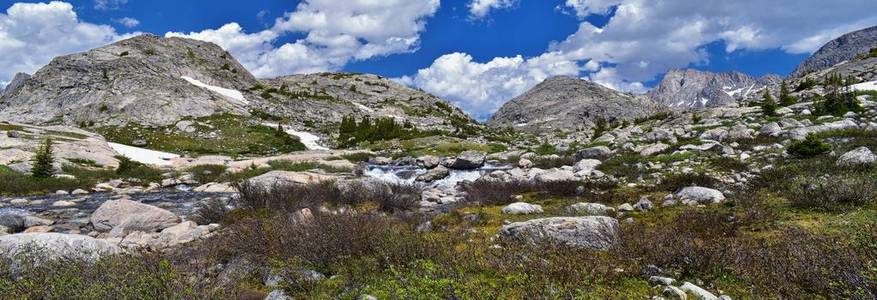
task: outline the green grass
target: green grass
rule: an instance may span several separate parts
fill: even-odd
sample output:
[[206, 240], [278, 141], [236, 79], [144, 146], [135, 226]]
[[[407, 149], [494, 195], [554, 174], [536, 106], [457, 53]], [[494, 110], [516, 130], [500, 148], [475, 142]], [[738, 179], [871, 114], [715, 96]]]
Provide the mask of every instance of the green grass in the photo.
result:
[[8, 124], [0, 123], [0, 130], [7, 131], [21, 131], [25, 128], [24, 127], [17, 125]]
[[[257, 156], [273, 155], [305, 150], [305, 146], [296, 138], [283, 133], [279, 133], [275, 128], [259, 125], [251, 125], [246, 117], [225, 114], [195, 119], [202, 124], [211, 124], [212, 129], [205, 126], [196, 126], [198, 130], [194, 133], [186, 133], [178, 131], [172, 126], [153, 128], [128, 125], [121, 127], [106, 127], [96, 128], [97, 132], [103, 135], [110, 141], [130, 145], [134, 140], [141, 139], [148, 141], [148, 148], [163, 151], [196, 155], [216, 154], [234, 156], [252, 155]], [[207, 132], [213, 132], [217, 134], [216, 138], [206, 137]]]

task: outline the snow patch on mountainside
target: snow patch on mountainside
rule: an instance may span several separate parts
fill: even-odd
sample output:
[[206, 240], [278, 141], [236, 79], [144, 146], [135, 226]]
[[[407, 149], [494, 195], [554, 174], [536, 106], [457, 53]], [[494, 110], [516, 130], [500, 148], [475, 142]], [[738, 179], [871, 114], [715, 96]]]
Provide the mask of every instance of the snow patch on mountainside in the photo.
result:
[[171, 165], [170, 159], [181, 157], [176, 154], [152, 150], [115, 143], [108, 143], [113, 150], [119, 154], [129, 158], [134, 161], [145, 164], [158, 165], [160, 166]]
[[236, 100], [245, 104], [249, 104], [249, 101], [246, 100], [241, 92], [236, 90], [219, 87], [206, 84], [198, 80], [186, 76], [182, 76], [181, 78], [194, 85], [214, 92], [232, 99]]
[[[284, 132], [290, 135], [298, 137], [301, 143], [305, 145], [308, 150], [330, 150], [330, 149], [319, 144], [320, 137], [308, 132], [298, 131], [284, 126]], [[267, 123], [263, 123], [263, 125], [276, 128], [279, 124]]]
[[851, 87], [852, 90], [857, 91], [877, 90], [877, 81], [872, 81], [868, 82], [865, 82], [853, 85]]

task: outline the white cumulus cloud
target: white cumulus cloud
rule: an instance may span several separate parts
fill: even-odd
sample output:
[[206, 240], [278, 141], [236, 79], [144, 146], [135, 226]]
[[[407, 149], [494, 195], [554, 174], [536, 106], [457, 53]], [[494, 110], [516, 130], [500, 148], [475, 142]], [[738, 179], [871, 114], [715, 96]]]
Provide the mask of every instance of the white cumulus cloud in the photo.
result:
[[516, 4], [517, 0], [472, 0], [468, 6], [472, 18], [482, 18], [488, 15], [491, 10], [499, 9], [503, 9], [511, 7]]
[[[638, 0], [566, 0], [560, 8], [572, 10], [581, 23], [576, 31], [563, 40], [549, 43], [544, 54], [533, 58], [516, 58], [511, 68], [498, 62], [506, 62], [509, 58], [496, 58], [487, 62], [472, 61], [465, 53], [455, 53], [440, 57], [430, 66], [418, 72], [407, 80], [414, 85], [458, 103], [471, 114], [478, 116], [490, 114], [506, 101], [522, 93], [545, 78], [538, 76], [524, 76], [529, 73], [577, 75], [616, 89], [633, 92], [643, 92], [648, 89], [642, 82], [653, 80], [671, 68], [683, 68], [693, 64], [707, 63], [711, 57], [704, 47], [716, 42], [724, 42], [726, 51], [780, 49], [790, 53], [810, 53], [828, 41], [844, 33], [877, 24], [877, 0], [845, 0], [833, 1], [829, 10], [823, 1], [778, 0], [774, 1], [748, 0], [729, 1], [719, 0], [686, 0], [664, 1]], [[550, 56], [553, 64], [573, 67], [559, 71], [545, 68], [529, 62], [541, 59]], [[614, 10], [614, 15], [601, 28], [585, 20], [590, 15], [607, 15]], [[474, 0], [469, 9], [478, 8], [486, 14], [497, 1], [485, 0]]]
[[57, 1], [46, 3], [16, 3], [7, 9], [5, 14], [0, 13], [0, 68], [0, 81], [10, 81], [15, 72], [23, 72], [32, 73], [49, 62], [53, 57], [82, 51], [106, 44], [125, 37], [117, 33], [111, 26], [88, 23], [79, 19], [71, 4]]
[[576, 63], [562, 58], [556, 53], [547, 53], [537, 57], [525, 59], [521, 56], [509, 57], [499, 57], [485, 63], [474, 62], [471, 55], [463, 53], [454, 53], [441, 56], [429, 67], [421, 70], [412, 78], [401, 78], [400, 82], [412, 84], [434, 94], [450, 99], [457, 105], [477, 118], [482, 120], [497, 110], [503, 102], [524, 92], [536, 84], [552, 76], [561, 75], [574, 75], [579, 73], [580, 68]]
[[[339, 70], [349, 62], [415, 51], [419, 45], [421, 32], [425, 29], [427, 19], [435, 14], [439, 7], [439, 0], [384, 0], [380, 1], [366, 0], [335, 1], [329, 0], [310, 0], [300, 3], [294, 10], [277, 19], [272, 28], [259, 32], [247, 33], [236, 23], [226, 24], [220, 28], [188, 33], [170, 32], [166, 36], [183, 36], [213, 42], [223, 47], [234, 55], [257, 76], [262, 77]], [[277, 46], [275, 41], [291, 34], [304, 34], [303, 38]]]

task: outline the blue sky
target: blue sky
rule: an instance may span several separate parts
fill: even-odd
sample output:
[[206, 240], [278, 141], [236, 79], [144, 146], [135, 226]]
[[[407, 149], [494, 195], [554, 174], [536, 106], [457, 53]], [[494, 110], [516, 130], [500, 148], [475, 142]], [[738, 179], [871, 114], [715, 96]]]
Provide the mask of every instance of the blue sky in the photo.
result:
[[484, 119], [506, 101], [552, 75], [579, 76], [623, 91], [642, 92], [653, 86], [668, 69], [685, 67], [711, 71], [738, 71], [756, 76], [774, 73], [787, 76], [798, 63], [827, 40], [849, 31], [877, 24], [877, 1], [851, 0], [838, 1], [834, 9], [826, 10], [822, 1], [735, 1], [687, 0], [665, 1], [631, 0], [388, 0], [380, 2], [362, 0], [252, 1], [204, 0], [170, 1], [157, 0], [88, 0], [44, 3], [3, 0], [0, 7], [9, 11], [0, 14], [0, 37], [9, 37], [6, 44], [0, 39], [0, 52], [11, 54], [0, 60], [0, 83], [9, 80], [14, 72], [33, 72], [54, 56], [86, 50], [140, 32], [191, 37], [214, 42], [229, 50], [253, 73], [261, 77], [322, 71], [374, 72], [451, 100], [478, 119]]

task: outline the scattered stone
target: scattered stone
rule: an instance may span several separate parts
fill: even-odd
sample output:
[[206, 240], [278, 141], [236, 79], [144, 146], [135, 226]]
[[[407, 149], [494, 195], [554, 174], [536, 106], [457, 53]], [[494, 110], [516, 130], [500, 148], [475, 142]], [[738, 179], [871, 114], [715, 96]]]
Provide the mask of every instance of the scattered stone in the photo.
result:
[[501, 212], [505, 214], [514, 214], [512, 215], [521, 214], [528, 214], [541, 213], [544, 211], [540, 205], [535, 205], [523, 202], [517, 202], [508, 205], [502, 208]]
[[856, 166], [873, 164], [877, 158], [873, 152], [868, 148], [863, 146], [855, 149], [844, 154], [837, 160], [836, 164], [839, 166]]
[[611, 155], [611, 151], [608, 147], [604, 146], [593, 147], [584, 149], [577, 152], [575, 156], [576, 161], [577, 160], [590, 159], [605, 158]]
[[84, 195], [89, 194], [89, 192], [82, 189], [76, 189], [70, 194], [75, 195]]
[[477, 151], [465, 151], [460, 153], [451, 166], [451, 169], [464, 170], [473, 169], [477, 169], [484, 165], [486, 153]]
[[664, 151], [668, 149], [670, 146], [666, 144], [661, 143], [657, 143], [655, 144], [649, 145], [644, 147], [638, 151], [641, 156], [651, 156]]
[[417, 181], [426, 182], [430, 182], [442, 179], [446, 177], [450, 174], [450, 170], [443, 166], [439, 165], [439, 166], [429, 170], [425, 173], [421, 175], [416, 178]]
[[672, 278], [659, 276], [650, 276], [649, 279], [649, 283], [653, 285], [659, 285], [670, 286], [674, 284], [675, 284], [676, 280]]
[[766, 124], [760, 129], [759, 133], [762, 135], [766, 136], [777, 137], [781, 135], [782, 133], [782, 129], [778, 123], [776, 122], [771, 122]]
[[681, 289], [674, 286], [668, 285], [662, 291], [662, 295], [668, 299], [675, 300], [687, 300], [687, 294]]
[[581, 214], [591, 216], [607, 216], [615, 212], [615, 208], [610, 207], [599, 203], [589, 203], [583, 202], [579, 203], [573, 204], [567, 207], [567, 211], [577, 214]]
[[517, 164], [520, 168], [523, 168], [528, 169], [533, 167], [534, 165], [534, 164], [531, 160], [524, 158], [520, 158]]
[[718, 300], [718, 297], [706, 290], [700, 287], [689, 282], [684, 282], [680, 289], [685, 292], [689, 293], [693, 295], [700, 300]]
[[287, 295], [283, 290], [279, 289], [275, 289], [266, 296], [265, 300], [293, 300], [293, 298]]
[[23, 232], [26, 233], [45, 233], [50, 232], [54, 229], [50, 226], [34, 226], [28, 228]]
[[559, 182], [570, 181], [575, 179], [575, 174], [571, 170], [561, 169], [551, 169], [538, 174], [533, 178], [537, 181], [544, 182]]
[[54, 207], [70, 207], [78, 205], [74, 202], [64, 200], [60, 200], [55, 202], [51, 205]]
[[577, 174], [583, 176], [588, 176], [593, 173], [596, 168], [602, 164], [602, 162], [598, 160], [594, 159], [582, 159], [573, 166], [573, 171]]
[[651, 201], [644, 197], [642, 197], [634, 206], [635, 209], [639, 211], [647, 211], [652, 209], [653, 205]]
[[619, 241], [619, 222], [613, 218], [602, 216], [589, 216], [585, 217], [557, 217], [537, 219], [505, 225], [499, 230], [502, 236], [521, 239], [531, 242], [535, 242], [545, 239], [563, 243], [569, 246], [597, 250], [607, 250]]
[[17, 198], [19, 199], [13, 199], [9, 201], [10, 204], [16, 206], [24, 206], [29, 204], [30, 202], [29, 200], [25, 199]]
[[630, 204], [629, 203], [625, 203], [618, 206], [617, 209], [620, 212], [629, 212], [634, 211], [634, 207]]
[[696, 202], [702, 204], [706, 204], [719, 203], [725, 200], [724, 194], [718, 190], [702, 187], [692, 186], [694, 187], [686, 187], [676, 194], [676, 196], [683, 200], [688, 200]]

